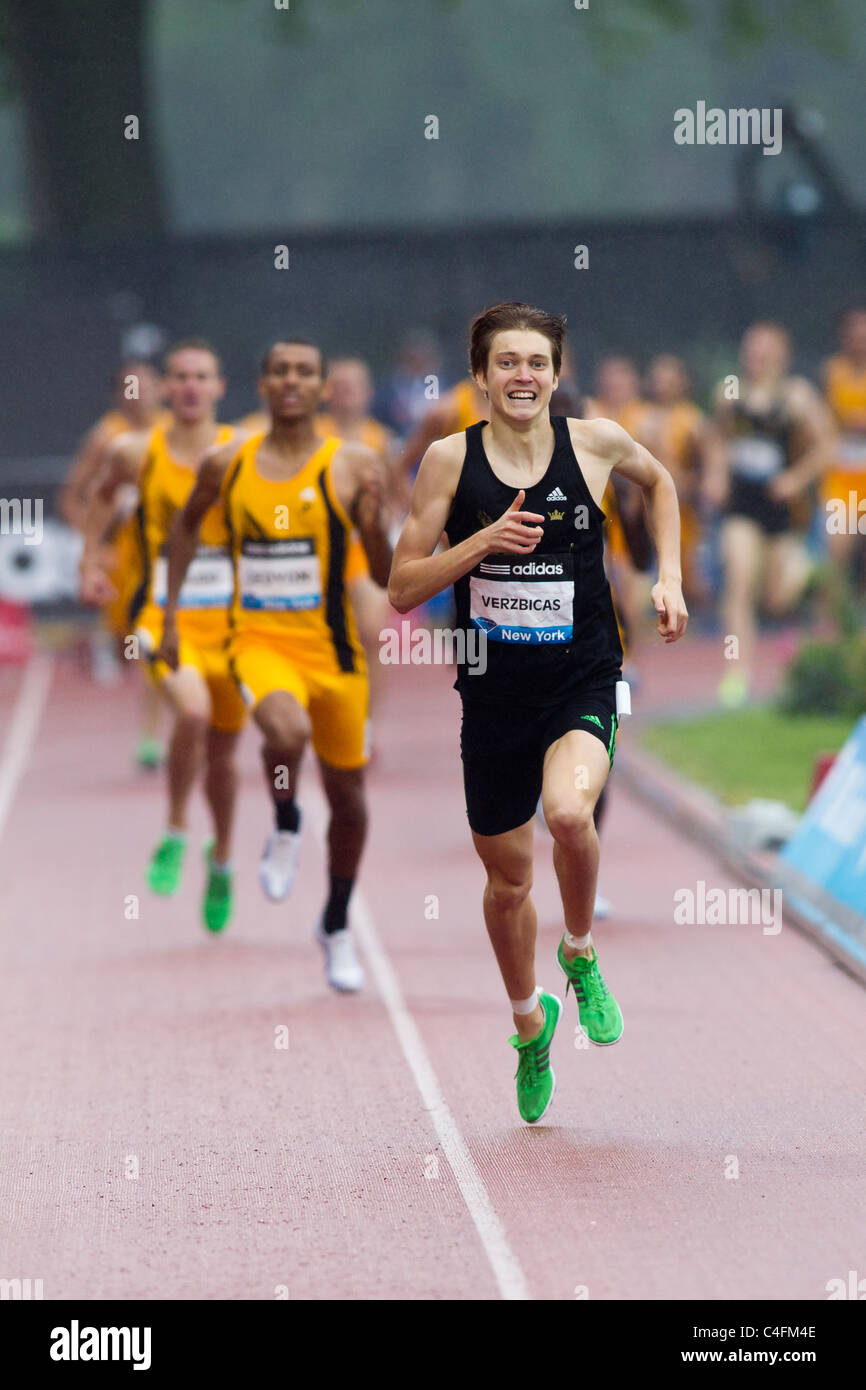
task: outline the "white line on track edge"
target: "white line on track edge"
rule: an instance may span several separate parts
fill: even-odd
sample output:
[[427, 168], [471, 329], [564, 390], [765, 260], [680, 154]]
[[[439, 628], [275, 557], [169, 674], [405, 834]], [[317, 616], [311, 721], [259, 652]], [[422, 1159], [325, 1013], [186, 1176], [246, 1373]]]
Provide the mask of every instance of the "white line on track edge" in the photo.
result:
[[38, 653], [27, 663], [9, 725], [0, 763], [0, 836], [2, 836], [18, 785], [27, 765], [48, 695], [53, 669], [53, 657], [46, 653]]
[[[508, 1300], [527, 1300], [531, 1298], [523, 1271], [509, 1244], [484, 1183], [443, 1094], [419, 1030], [406, 1004], [398, 978], [380, 938], [371, 912], [361, 891], [355, 887], [350, 906], [350, 918], [403, 1053], [428, 1112], [491, 1266], [502, 1297]], [[324, 848], [324, 827], [326, 812], [324, 800], [317, 794], [311, 819], [320, 847]]]

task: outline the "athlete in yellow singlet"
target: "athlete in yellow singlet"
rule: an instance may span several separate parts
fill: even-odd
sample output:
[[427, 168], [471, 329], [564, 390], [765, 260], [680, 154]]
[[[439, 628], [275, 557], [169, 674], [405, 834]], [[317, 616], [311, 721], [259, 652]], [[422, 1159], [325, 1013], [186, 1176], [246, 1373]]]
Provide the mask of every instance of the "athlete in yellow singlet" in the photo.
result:
[[[628, 679], [634, 680], [637, 674], [633, 662], [633, 654], [643, 633], [648, 631], [649, 597], [651, 582], [648, 573], [651, 555], [639, 491], [626, 481], [617, 480], [618, 492], [611, 481], [604, 492], [603, 506], [608, 518], [606, 542], [617, 615], [621, 614], [629, 653]], [[650, 406], [640, 395], [640, 378], [634, 363], [627, 357], [609, 356], [601, 360], [595, 373], [595, 393], [586, 403], [585, 414], [587, 419], [607, 418], [614, 421], [641, 444]]]
[[346, 555], [354, 526], [360, 534], [373, 580], [385, 587], [392, 557], [383, 515], [385, 469], [367, 446], [318, 436], [315, 417], [325, 389], [324, 363], [318, 346], [291, 339], [275, 342], [262, 361], [259, 390], [272, 415], [270, 432], [211, 451], [200, 466], [197, 482], [172, 535], [162, 656], [170, 666], [178, 662], [180, 642], [175, 615], [177, 596], [198, 542], [199, 528], [210, 509], [221, 499], [232, 542], [234, 585], [229, 652], [230, 667], [264, 737], [263, 759], [267, 785], [275, 807], [276, 828], [268, 838], [258, 871], [263, 890], [272, 901], [285, 900], [294, 882], [300, 841], [300, 811], [296, 799], [300, 762], [311, 735], [330, 807], [329, 850], [330, 892], [315, 934], [325, 952], [327, 980], [337, 991], [356, 991], [364, 981], [348, 925], [348, 906], [367, 830], [363, 784], [368, 687], [365, 659], [345, 585]]
[[[115, 407], [103, 415], [84, 437], [65, 481], [59, 503], [62, 516], [72, 528], [82, 531], [94, 483], [104, 464], [109, 447], [121, 433], [146, 430], [168, 418], [160, 399], [161, 382], [158, 371], [146, 360], [128, 359], [119, 366], [114, 383]], [[92, 636], [92, 670], [97, 681], [108, 684], [118, 678], [118, 645], [128, 633], [129, 602], [142, 577], [135, 570], [136, 551], [132, 518], [137, 499], [133, 488], [120, 499], [114, 528], [105, 557], [106, 570], [113, 592], [101, 606], [101, 619]], [[160, 703], [149, 681], [144, 685], [135, 758], [140, 767], [151, 770], [159, 766], [163, 755], [158, 736]]]
[[[326, 401], [327, 409], [316, 416], [316, 429], [323, 438], [335, 436], [349, 442], [361, 443], [373, 451], [386, 467], [389, 485], [386, 500], [386, 519], [390, 525], [394, 520], [393, 475], [391, 467], [395, 442], [393, 434], [370, 414], [374, 391], [372, 378], [367, 364], [361, 358], [332, 359], [328, 368]], [[386, 592], [371, 578], [364, 548], [357, 532], [353, 532], [347, 554], [345, 581], [349, 591], [361, 639], [367, 656], [370, 687], [371, 755], [375, 749], [372, 723], [378, 708], [384, 671], [379, 659], [379, 632], [388, 624], [390, 609]]]
[[488, 403], [483, 391], [472, 376], [463, 379], [433, 404], [406, 442], [398, 470], [406, 490], [405, 509], [407, 510], [413, 472], [419, 461], [434, 441], [465, 429], [480, 420], [488, 420]]
[[[846, 312], [841, 325], [841, 351], [827, 361], [824, 371], [825, 398], [833, 417], [838, 432], [833, 460], [823, 480], [823, 500], [827, 514], [828, 552], [832, 562], [848, 570], [855, 544], [861, 545], [859, 528], [860, 506], [866, 511], [866, 308], [856, 308]], [[830, 524], [830, 501], [847, 518], [844, 526]], [[852, 517], [858, 517], [857, 530], [849, 523]], [[852, 492], [856, 496], [851, 508]]]
[[670, 354], [660, 354], [650, 362], [646, 376], [649, 405], [640, 423], [640, 440], [664, 465], [674, 478], [680, 503], [681, 543], [684, 588], [690, 597], [706, 597], [697, 563], [697, 549], [700, 536], [698, 505], [706, 424], [704, 413], [690, 398], [690, 382], [687, 368], [681, 359]]
[[214, 415], [225, 388], [218, 357], [205, 341], [193, 339], [174, 345], [165, 358], [165, 390], [172, 412], [171, 424], [143, 434], [126, 434], [115, 441], [87, 519], [85, 582], [98, 586], [98, 540], [117, 491], [133, 482], [141, 492], [136, 519], [141, 583], [130, 608], [135, 637], [151, 666], [152, 676], [175, 712], [168, 764], [168, 825], [148, 865], [148, 884], [155, 893], [170, 895], [178, 890], [184, 863], [189, 799], [203, 763], [206, 769], [204, 788], [213, 819], [214, 841], [206, 850], [207, 876], [202, 915], [209, 930], [220, 931], [229, 923], [232, 907], [232, 875], [229, 858], [236, 789], [235, 746], [246, 712], [227, 664], [228, 609], [232, 595], [232, 569], [224, 518], [219, 507], [204, 519], [200, 545], [179, 601], [176, 622], [181, 638], [180, 660], [174, 670], [154, 659], [162, 636], [166, 581], [166, 547], [175, 516], [184, 505], [196, 480], [196, 465], [207, 447], [224, 444], [234, 434], [230, 427], [218, 425]]

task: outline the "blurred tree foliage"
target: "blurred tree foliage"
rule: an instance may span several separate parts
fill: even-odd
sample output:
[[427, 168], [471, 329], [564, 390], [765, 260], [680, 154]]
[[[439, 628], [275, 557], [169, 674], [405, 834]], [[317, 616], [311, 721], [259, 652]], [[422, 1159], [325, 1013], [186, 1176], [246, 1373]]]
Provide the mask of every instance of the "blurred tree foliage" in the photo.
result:
[[[163, 9], [149, 0], [0, 0], [0, 52], [5, 90], [21, 104], [26, 143], [27, 182], [32, 232], [38, 238], [109, 238], [134, 233], [159, 233], [166, 224], [163, 162], [156, 133], [157, 117], [149, 59], [155, 11], [169, 27], [175, 18], [173, 2]], [[723, 50], [736, 56], [772, 43], [799, 44], [834, 58], [846, 56], [853, 10], [848, 0], [720, 0], [712, 7]], [[380, 22], [386, 35], [381, 61], [399, 63], [418, 33], [429, 32], [430, 17], [465, 26], [483, 16], [478, 0], [428, 0], [424, 8], [390, 0], [288, 0], [288, 8], [264, 0], [255, 10], [255, 23], [278, 12], [280, 39], [301, 49], [317, 25], [337, 17], [347, 29], [360, 20], [373, 29]], [[588, 0], [593, 17], [584, 34], [599, 66], [614, 71], [652, 50], [662, 39], [690, 32], [707, 13], [706, 0]], [[513, 6], [498, 5], [490, 13], [494, 25], [523, 24], [529, 40], [544, 36], [544, 23], [562, 22], [564, 0], [526, 0], [519, 15]], [[493, 86], [504, 92], [524, 78], [510, 55], [491, 45], [489, 67], [496, 67]], [[458, 79], [470, 85], [481, 79], [483, 51], [474, 46], [455, 62]], [[238, 6], [237, 28], [250, 24], [250, 8], [241, 16], [241, 0], [206, 0], [196, 12], [197, 23], [208, 26], [217, 8]], [[129, 114], [139, 117], [138, 138], [126, 138], [124, 122]], [[196, 74], [186, 71], [184, 78], [194, 89]], [[322, 93], [327, 91], [327, 73], [323, 74]]]

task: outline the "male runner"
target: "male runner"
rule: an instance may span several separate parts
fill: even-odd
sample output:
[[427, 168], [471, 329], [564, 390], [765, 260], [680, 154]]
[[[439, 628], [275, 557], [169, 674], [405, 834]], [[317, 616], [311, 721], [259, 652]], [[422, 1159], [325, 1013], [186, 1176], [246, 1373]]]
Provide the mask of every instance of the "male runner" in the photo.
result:
[[[620, 676], [621, 648], [603, 561], [603, 513], [599, 504], [613, 469], [640, 485], [649, 504], [661, 573], [652, 593], [660, 632], [669, 643], [681, 636], [688, 621], [679, 576], [679, 522], [675, 488], [668, 472], [615, 422], [548, 416], [560, 366], [565, 321], [525, 304], [507, 303], [485, 311], [471, 325], [470, 367], [489, 398], [490, 420], [430, 445], [418, 473], [410, 513], [395, 552], [388, 595], [397, 611], [406, 612], [453, 582], [459, 626], [487, 632], [486, 670], [458, 666], [457, 688], [464, 704], [461, 743], [468, 817], [475, 847], [487, 873], [483, 913], [517, 1026], [510, 1043], [518, 1050], [517, 1093], [520, 1115], [531, 1124], [541, 1118], [551, 1102], [555, 1084], [548, 1053], [562, 1005], [555, 995], [535, 989], [536, 913], [531, 901], [533, 817], [539, 794], [555, 845], [553, 858], [566, 924], [557, 959], [577, 997], [581, 1025], [594, 1044], [611, 1045], [622, 1035], [622, 1016], [600, 973], [590, 934], [599, 855], [592, 811], [611, 767], [616, 729], [615, 685]], [[444, 528], [451, 549], [432, 554]]]
[[[64, 483], [59, 502], [61, 514], [70, 526], [82, 533], [94, 484], [102, 469], [111, 444], [120, 434], [132, 431], [146, 431], [170, 418], [162, 407], [160, 374], [151, 362], [133, 358], [122, 361], [114, 378], [114, 408], [106, 413], [85, 434]], [[127, 496], [118, 498], [117, 516], [104, 564], [114, 593], [102, 605], [100, 622], [91, 640], [92, 668], [97, 683], [111, 683], [118, 678], [118, 646], [129, 631], [129, 604], [142, 576], [136, 572], [136, 550], [134, 514], [137, 498], [132, 488]], [[155, 770], [162, 760], [162, 748], [158, 738], [159, 697], [149, 680], [143, 684], [138, 741], [135, 756], [139, 768]]]
[[[372, 378], [367, 364], [357, 357], [330, 360], [327, 376], [326, 409], [318, 413], [314, 424], [321, 438], [335, 436], [345, 441], [365, 444], [383, 461], [390, 484], [390, 465], [394, 444], [394, 434], [370, 414], [374, 392]], [[379, 634], [388, 621], [389, 609], [386, 593], [371, 577], [363, 545], [355, 532], [348, 546], [345, 577], [366, 657], [370, 690], [371, 741], [373, 737], [372, 722], [377, 710], [381, 691], [383, 668], [379, 658]]]
[[803, 593], [813, 568], [801, 535], [809, 520], [794, 513], [827, 466], [832, 445], [832, 432], [827, 411], [817, 391], [806, 379], [789, 374], [791, 347], [788, 333], [776, 323], [758, 322], [745, 331], [740, 350], [741, 373], [735, 397], [731, 395], [728, 377], [715, 388], [714, 423], [707, 436], [705, 491], [709, 502], [725, 507], [720, 540], [724, 578], [721, 611], [724, 634], [737, 637], [739, 656], [719, 683], [719, 701], [731, 709], [742, 705], [748, 698], [757, 632], [756, 612], [761, 588], [769, 611], [777, 615], [792, 611]]
[[684, 584], [690, 595], [690, 601], [704, 592], [698, 564], [698, 548], [701, 527], [698, 506], [706, 424], [703, 412], [691, 398], [691, 384], [685, 362], [671, 354], [665, 353], [654, 357], [647, 368], [646, 381], [649, 400], [635, 433], [671, 473], [677, 489], [680, 511]]
[[229, 659], [236, 680], [264, 737], [262, 761], [277, 820], [259, 865], [261, 886], [272, 901], [285, 900], [295, 880], [302, 818], [296, 799], [301, 759], [311, 734], [331, 814], [328, 836], [330, 889], [315, 935], [325, 951], [327, 981], [337, 992], [357, 991], [364, 982], [348, 925], [348, 906], [365, 840], [367, 820], [363, 783], [368, 692], [365, 661], [345, 586], [346, 553], [353, 527], [359, 532], [374, 582], [386, 586], [392, 554], [383, 520], [384, 469], [374, 453], [362, 444], [319, 439], [315, 416], [326, 384], [321, 349], [308, 341], [289, 339], [275, 342], [262, 360], [259, 390], [272, 416], [270, 432], [213, 451], [203, 459], [195, 486], [174, 530], [169, 563], [169, 589], [162, 654], [171, 666], [178, 658], [173, 620], [175, 597], [195, 547], [202, 517], [221, 499], [232, 540], [234, 582]]
[[232, 910], [231, 838], [237, 785], [234, 751], [246, 711], [229, 670], [225, 650], [233, 583], [226, 528], [218, 507], [204, 519], [196, 558], [176, 607], [181, 653], [175, 670], [154, 658], [162, 639], [166, 581], [166, 547], [173, 520], [196, 482], [195, 466], [207, 448], [232, 438], [232, 427], [218, 425], [215, 412], [225, 389], [218, 357], [204, 340], [192, 339], [175, 344], [164, 357], [164, 389], [173, 416], [168, 427], [120, 436], [113, 445], [88, 518], [85, 569], [90, 587], [100, 583], [96, 546], [118, 490], [132, 482], [138, 486], [141, 498], [137, 515], [142, 581], [131, 606], [131, 621], [156, 680], [175, 713], [167, 767], [169, 800], [167, 828], [150, 861], [147, 880], [153, 892], [169, 896], [179, 889], [186, 850], [188, 802], [203, 763], [205, 768], [204, 788], [213, 819], [214, 841], [206, 849], [207, 878], [202, 910], [206, 927], [216, 933], [229, 922]]
[[[847, 517], [852, 491], [856, 498], [854, 512], [859, 518], [861, 502], [866, 510], [866, 308], [859, 307], [847, 311], [841, 323], [840, 350], [827, 361], [824, 371], [825, 398], [839, 431], [831, 466], [824, 478], [822, 501], [842, 499]], [[862, 553], [863, 545], [859, 530], [847, 526], [839, 530], [828, 528], [828, 554], [834, 565], [845, 573], [851, 569], [855, 544]], [[861, 573], [858, 577], [861, 587], [865, 580]]]

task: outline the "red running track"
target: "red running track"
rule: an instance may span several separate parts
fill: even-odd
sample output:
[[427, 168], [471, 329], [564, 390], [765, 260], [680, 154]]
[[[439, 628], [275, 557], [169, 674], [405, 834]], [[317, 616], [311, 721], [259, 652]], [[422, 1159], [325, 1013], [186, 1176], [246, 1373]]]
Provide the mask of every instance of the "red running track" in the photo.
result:
[[[309, 764], [301, 799], [309, 811], [299, 879], [289, 904], [267, 904], [256, 885], [256, 861], [269, 818], [252, 733], [244, 743], [235, 922], [223, 938], [209, 938], [197, 920], [202, 870], [195, 836], [182, 894], [168, 902], [148, 896], [142, 869], [162, 822], [162, 779], [130, 771], [136, 687], [99, 692], [65, 660], [55, 663], [43, 713], [39, 670], [20, 701], [23, 674], [0, 668], [0, 792], [10, 811], [0, 832], [2, 1001], [0, 1043], [7, 1062], [0, 1117], [0, 1204], [7, 1218], [0, 1248], [0, 1277], [42, 1279], [45, 1298], [626, 1299], [826, 1299], [825, 1283], [863, 1265], [863, 989], [789, 926], [773, 937], [756, 926], [676, 926], [672, 915], [677, 887], [730, 886], [718, 867], [614, 785], [603, 840], [601, 883], [616, 912], [596, 933], [605, 972], [622, 1005], [627, 1029], [615, 1049], [575, 1048], [572, 996], [552, 1049], [558, 1093], [545, 1122], [529, 1129], [515, 1112], [510, 1016], [480, 916], [481, 875], [466, 830], [457, 746], [458, 706], [447, 669], [392, 669], [379, 725], [380, 756], [369, 778], [372, 827], [356, 915], [370, 975], [362, 997], [337, 997], [328, 990], [311, 932], [322, 898], [321, 799]], [[538, 834], [539, 982], [562, 993], [554, 955], [560, 924], [546, 832]]]

